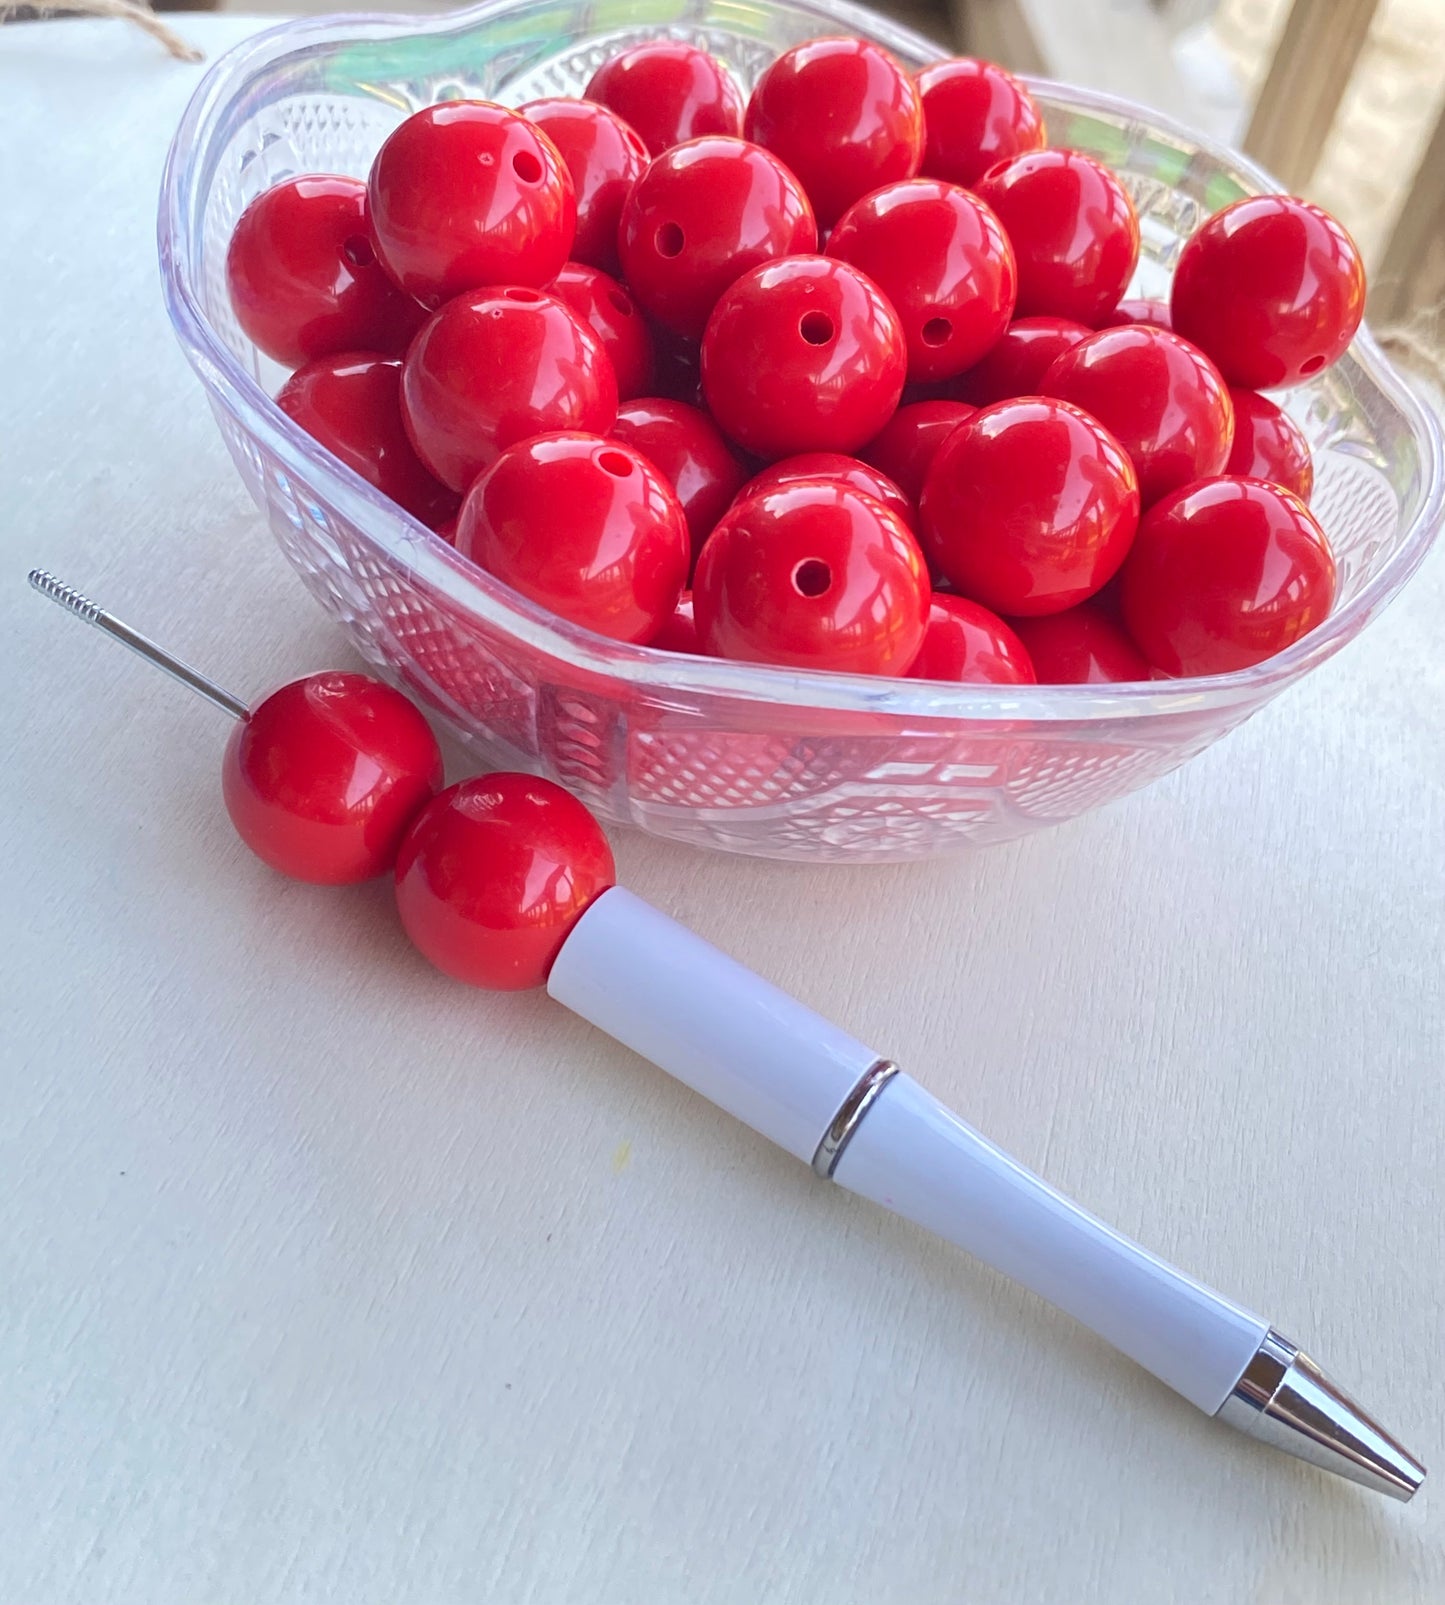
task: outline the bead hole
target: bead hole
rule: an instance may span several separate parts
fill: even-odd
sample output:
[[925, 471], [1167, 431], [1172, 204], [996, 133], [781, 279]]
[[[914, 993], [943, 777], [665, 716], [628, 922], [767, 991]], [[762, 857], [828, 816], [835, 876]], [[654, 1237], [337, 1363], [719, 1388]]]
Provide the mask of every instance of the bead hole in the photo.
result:
[[673, 222], [668, 222], [660, 226], [656, 231], [655, 242], [659, 254], [668, 259], [677, 257], [683, 249], [685, 240], [683, 231], [679, 225]]
[[540, 302], [542, 298], [538, 291], [526, 288], [507, 288], [502, 293], [504, 298], [517, 302], [527, 304], [534, 304]]
[[375, 254], [370, 240], [365, 235], [356, 235], [347, 239], [342, 246], [342, 255], [351, 266], [359, 268], [369, 267], [374, 264]]
[[825, 345], [835, 337], [835, 326], [831, 317], [822, 311], [810, 311], [801, 318], [799, 325], [799, 331], [805, 342], [817, 346]]
[[621, 316], [632, 316], [634, 311], [633, 305], [626, 295], [619, 289], [614, 289], [608, 292], [607, 298], [610, 304]]
[[632, 464], [629, 458], [620, 452], [608, 450], [600, 453], [596, 460], [603, 471], [614, 477], [626, 478], [632, 473]]
[[792, 579], [795, 590], [802, 596], [813, 598], [823, 595], [831, 586], [832, 576], [828, 563], [820, 559], [812, 558], [801, 561], [794, 569]]
[[945, 344], [952, 334], [952, 325], [949, 319], [934, 316], [925, 322], [921, 331], [923, 341], [927, 346], [936, 347]]
[[537, 183], [542, 178], [542, 164], [534, 154], [528, 151], [522, 151], [515, 154], [512, 159], [513, 171], [522, 182], [530, 184]]
[[1319, 353], [1302, 362], [1300, 371], [1304, 374], [1314, 374], [1325, 366], [1325, 357]]

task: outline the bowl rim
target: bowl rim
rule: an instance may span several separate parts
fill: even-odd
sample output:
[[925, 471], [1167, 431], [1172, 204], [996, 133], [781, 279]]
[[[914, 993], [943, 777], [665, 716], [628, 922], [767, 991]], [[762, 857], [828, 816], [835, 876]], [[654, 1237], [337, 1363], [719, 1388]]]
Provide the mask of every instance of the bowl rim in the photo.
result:
[[[203, 384], [298, 481], [323, 481], [327, 498], [405, 578], [579, 675], [596, 676], [664, 700], [670, 695], [911, 720], [982, 724], [1000, 721], [1094, 723], [1256, 706], [1338, 651], [1400, 590], [1419, 567], [1445, 518], [1445, 451], [1439, 425], [1362, 323], [1348, 353], [1405, 420], [1420, 447], [1423, 502], [1398, 548], [1352, 598], [1300, 641], [1259, 665], [1214, 676], [1105, 685], [980, 686], [805, 670], [683, 655], [611, 640], [557, 617], [478, 569], [300, 430], [243, 366], [207, 318], [200, 299], [190, 223], [209, 175], [203, 163], [220, 119], [236, 88], [299, 47], [461, 33], [522, 8], [527, 0], [487, 0], [481, 5], [430, 15], [341, 13], [282, 22], [235, 45], [212, 64], [186, 106], [168, 151], [159, 198], [157, 236], [164, 300], [178, 339]], [[1283, 187], [1246, 156], [1156, 110], [1117, 96], [1021, 74], [1030, 88], [1080, 109], [1125, 118], [1205, 152], [1258, 192], [1283, 192]], [[849, 27], [922, 62], [950, 59], [942, 46], [846, 0], [789, 0], [790, 10], [815, 14], [835, 32]]]

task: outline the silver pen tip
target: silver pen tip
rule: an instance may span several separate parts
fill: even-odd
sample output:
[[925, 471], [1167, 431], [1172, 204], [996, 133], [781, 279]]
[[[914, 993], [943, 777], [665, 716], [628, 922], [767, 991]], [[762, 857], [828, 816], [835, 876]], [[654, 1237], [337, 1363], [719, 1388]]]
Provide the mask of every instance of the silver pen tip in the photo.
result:
[[1314, 1465], [1402, 1501], [1411, 1499], [1426, 1475], [1425, 1469], [1396, 1439], [1368, 1415], [1305, 1354], [1271, 1328], [1216, 1418]]

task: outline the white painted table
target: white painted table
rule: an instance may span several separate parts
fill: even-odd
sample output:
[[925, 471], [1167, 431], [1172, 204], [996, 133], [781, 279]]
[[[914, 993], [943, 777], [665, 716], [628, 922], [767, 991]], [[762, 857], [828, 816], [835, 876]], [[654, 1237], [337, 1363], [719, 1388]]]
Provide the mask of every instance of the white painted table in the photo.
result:
[[[0, 1142], [0, 1601], [17, 1605], [328, 1601], [729, 1605], [1144, 1601], [1423, 1605], [1445, 1598], [1445, 1506], [1439, 1481], [1400, 1508], [1220, 1430], [1030, 1297], [811, 1175], [537, 996], [475, 996], [430, 973], [399, 936], [382, 887], [335, 893], [281, 883], [234, 842], [216, 795], [223, 720], [27, 592], [25, 568], [44, 563], [247, 692], [350, 655], [292, 579], [240, 487], [162, 315], [151, 235], [164, 144], [198, 75], [116, 24], [62, 22], [0, 29], [5, 361], [0, 386], [7, 833]], [[618, 856], [631, 885], [895, 1056], [993, 1136], [1129, 1232], [1274, 1318], [1445, 1475], [1445, 1236], [1442, 1232], [1445, 563], [1437, 557], [1364, 640], [1165, 784], [1079, 824], [971, 859], [894, 870], [813, 870], [711, 858], [625, 835]], [[256, 24], [225, 17], [180, 24], [212, 52]]]

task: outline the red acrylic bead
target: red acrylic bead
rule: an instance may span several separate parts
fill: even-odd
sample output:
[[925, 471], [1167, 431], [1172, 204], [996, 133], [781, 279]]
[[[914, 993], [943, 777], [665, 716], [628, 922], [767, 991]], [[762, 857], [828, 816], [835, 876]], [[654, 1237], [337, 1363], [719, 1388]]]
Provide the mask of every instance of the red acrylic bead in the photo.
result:
[[519, 990], [542, 986], [571, 929], [593, 901], [616, 882], [615, 864], [604, 833], [587, 808], [551, 781], [524, 774], [497, 772], [467, 779], [439, 794], [418, 816], [403, 841], [396, 865], [395, 895], [402, 926], [419, 951], [445, 975], [490, 990]]
[[816, 256], [790, 258], [754, 269], [731, 286], [715, 307], [702, 344], [703, 390], [712, 415], [726, 434], [747, 450], [769, 459], [815, 450], [854, 452], [874, 436], [895, 410], [902, 392], [907, 362], [905, 340], [895, 312], [872, 281], [846, 263]]
[[718, 298], [743, 272], [780, 257], [816, 251], [817, 229], [807, 197], [793, 174], [771, 153], [744, 140], [711, 135], [677, 145], [656, 159], [632, 192], [622, 214], [618, 243], [625, 278], [646, 311], [678, 334], [698, 339]]
[[395, 280], [429, 308], [467, 291], [495, 284], [544, 285], [554, 278], [571, 253], [576, 223], [576, 203], [571, 178], [556, 148], [537, 127], [517, 112], [483, 101], [451, 101], [414, 113], [385, 139], [372, 165], [368, 186], [373, 231], [382, 258]]
[[616, 239], [623, 205], [649, 162], [649, 152], [637, 132], [607, 107], [585, 100], [558, 97], [538, 100], [523, 105], [518, 111], [546, 135], [557, 149], [572, 181], [576, 204], [576, 227], [571, 252], [572, 259], [598, 268], [616, 277], [620, 270]]
[[1153, 671], [1126, 632], [1097, 599], [1091, 599], [1057, 614], [1014, 620], [1015, 630], [1030, 655], [1039, 684], [1098, 684], [1148, 681]]
[[911, 679], [976, 684], [1033, 684], [1037, 678], [1028, 652], [1016, 631], [985, 607], [961, 597], [935, 594], [932, 598], [923, 645], [907, 675]]
[[1041, 392], [1067, 401], [1099, 420], [1122, 444], [1133, 462], [1144, 507], [1192, 480], [1221, 473], [1228, 459], [1233, 437], [1233, 406], [1221, 375], [1201, 351], [1172, 332], [1148, 325], [1134, 324], [1095, 333], [1058, 358], [1043, 379]]
[[934, 63], [916, 74], [927, 131], [921, 171], [926, 176], [967, 187], [972, 185], [996, 164], [1045, 145], [1044, 120], [1031, 96], [1018, 78], [991, 62], [966, 57]]
[[1138, 525], [1139, 497], [1135, 473], [1123, 448], [1101, 424], [1071, 405], [1052, 399], [1024, 398], [987, 407], [952, 432], [934, 457], [920, 503], [920, 531], [928, 557], [957, 591], [1005, 615], [1027, 616], [1061, 611], [1100, 589], [1123, 562]]
[[654, 649], [689, 655], [704, 655], [698, 637], [694, 613], [693, 597], [690, 590], [683, 592], [673, 613], [649, 643]]
[[1273, 195], [1241, 199], [1210, 218], [1185, 245], [1176, 268], [1171, 300], [1173, 328], [1208, 353], [1232, 387], [1276, 388], [1304, 382], [1334, 362], [1346, 350], [1364, 315], [1365, 273], [1357, 247], [1342, 226], [1323, 209], [1289, 196]]
[[760, 75], [748, 105], [744, 125], [745, 137], [771, 150], [797, 175], [810, 199], [820, 227], [830, 227], [854, 201], [882, 185], [913, 177], [919, 171], [924, 135], [922, 106], [916, 85], [882, 48], [864, 39], [837, 37], [812, 40], [784, 52]]
[[889, 478], [907, 497], [915, 514], [928, 469], [938, 449], [954, 428], [973, 415], [976, 409], [967, 403], [945, 400], [929, 400], [901, 406], [876, 437], [860, 450], [860, 457]]
[[463, 502], [456, 545], [460, 552], [516, 590], [565, 619], [615, 640], [647, 642], [671, 615], [687, 579], [691, 549], [685, 518], [670, 487], [650, 461], [622, 443], [579, 432], [538, 436], [510, 447], [477, 481]]
[[979, 407], [1020, 396], [1038, 394], [1044, 376], [1060, 356], [1094, 332], [1086, 325], [1067, 319], [1050, 317], [1016, 318], [984, 359], [962, 375], [950, 388], [957, 399]]
[[1096, 328], [1101, 329], [1121, 327], [1133, 324], [1142, 324], [1167, 329], [1173, 328], [1168, 302], [1147, 298], [1126, 298], [1104, 316], [1096, 321]]
[[693, 581], [694, 610], [699, 639], [708, 654], [747, 661], [866, 674], [903, 674], [922, 646], [930, 590], [922, 554], [904, 522], [870, 497], [842, 483], [814, 481], [785, 486], [741, 501], [724, 517], [705, 546]]
[[1235, 417], [1233, 446], [1224, 471], [1229, 475], [1259, 478], [1280, 485], [1308, 504], [1313, 490], [1314, 476], [1312, 457], [1308, 443], [1298, 424], [1271, 400], [1250, 390], [1232, 389], [1231, 394]]
[[1158, 503], [1145, 516], [1120, 578], [1123, 622], [1149, 663], [1169, 676], [1197, 676], [1233, 672], [1257, 664], [1296, 642], [1328, 616], [1334, 597], [1335, 565], [1324, 533], [1304, 505], [1289, 492], [1261, 480], [1224, 477], [1195, 482]]
[[297, 424], [352, 469], [428, 527], [448, 519], [457, 509], [457, 494], [439, 482], [420, 461], [404, 429], [400, 405], [401, 361], [364, 353], [353, 353], [316, 359], [291, 375], [277, 395], [277, 405]]
[[544, 432], [577, 429], [606, 434], [616, 417], [617, 393], [614, 371], [597, 336], [557, 299], [526, 286], [477, 291], [451, 301], [428, 321], [409, 350], [403, 371], [402, 406], [408, 433], [422, 460], [444, 482], [460, 492], [509, 445]]
[[1019, 281], [1017, 309], [1020, 317], [1050, 315], [1093, 325], [1117, 305], [1135, 269], [1140, 243], [1138, 222], [1131, 200], [1117, 176], [1094, 159], [1070, 150], [1046, 149], [1027, 153], [993, 169], [975, 185], [976, 192], [998, 215], [1014, 249]]
[[669, 40], [651, 40], [623, 50], [601, 65], [584, 90], [585, 98], [607, 106], [636, 130], [654, 158], [683, 141], [710, 134], [736, 135], [742, 130], [743, 96], [726, 68], [706, 52], [688, 44]]
[[888, 476], [861, 460], [841, 453], [810, 452], [783, 459], [762, 470], [740, 489], [735, 499], [739, 501], [772, 489], [805, 481], [820, 480], [845, 484], [870, 496], [894, 513], [904, 524], [911, 526], [914, 510], [910, 500]]
[[262, 700], [234, 730], [225, 749], [222, 774], [224, 803], [239, 836], [259, 858], [285, 875], [315, 884], [336, 885], [366, 881], [390, 869], [407, 826], [442, 784], [444, 766], [436, 740], [423, 716], [400, 692], [361, 673], [319, 673], [285, 685]]
[[282, 181], [252, 201], [241, 214], [228, 247], [226, 265], [228, 291], [240, 328], [263, 353], [288, 367], [339, 352], [363, 350], [400, 355], [425, 316], [424, 310], [395, 284], [378, 261], [371, 231], [365, 183], [345, 176], [314, 175]]
[[546, 291], [562, 302], [597, 336], [612, 366], [620, 401], [649, 393], [654, 379], [654, 354], [651, 330], [627, 288], [601, 270], [576, 262], [567, 263]]
[[748, 476], [746, 468], [707, 414], [700, 409], [668, 398], [652, 397], [635, 400], [620, 407], [612, 436], [635, 449], [658, 469], [674, 491], [687, 520], [694, 558]]
[[1013, 252], [997, 218], [981, 201], [954, 185], [928, 179], [899, 182], [874, 191], [845, 211], [829, 238], [827, 255], [849, 262], [869, 276], [888, 298], [899, 318], [907, 341], [909, 381], [928, 382], [951, 378], [982, 359], [1004, 333], [1013, 312], [1017, 289]]

